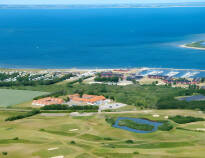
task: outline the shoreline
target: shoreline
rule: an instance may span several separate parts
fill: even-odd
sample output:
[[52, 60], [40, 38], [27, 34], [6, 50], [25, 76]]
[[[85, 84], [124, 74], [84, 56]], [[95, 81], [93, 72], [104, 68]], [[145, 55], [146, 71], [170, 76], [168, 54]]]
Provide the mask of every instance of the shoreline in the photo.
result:
[[68, 4], [70, 5], [66, 4], [0, 4], [0, 9], [103, 9], [107, 8], [114, 9], [126, 8], [124, 9], [133, 8], [204, 8], [205, 6], [205, 2], [203, 3], [197, 2], [195, 3], [159, 3], [141, 4], [131, 4], [127, 3], [123, 4]]
[[15, 71], [13, 70], [18, 71], [78, 71], [76, 72], [85, 71], [106, 71], [123, 70], [127, 70], [131, 71], [136, 70], [144, 70], [142, 69], [147, 70], [145, 69], [150, 70], [167, 70], [184, 71], [196, 71], [205, 72], [205, 69], [194, 69], [186, 68], [182, 69], [178, 68], [162, 68], [146, 67], [141, 67], [125, 68], [1, 68], [0, 66], [0, 71]]
[[191, 49], [204, 50], [205, 52], [205, 48], [195, 47], [186, 46], [184, 43], [183, 45], [178, 45], [180, 46], [178, 47]]

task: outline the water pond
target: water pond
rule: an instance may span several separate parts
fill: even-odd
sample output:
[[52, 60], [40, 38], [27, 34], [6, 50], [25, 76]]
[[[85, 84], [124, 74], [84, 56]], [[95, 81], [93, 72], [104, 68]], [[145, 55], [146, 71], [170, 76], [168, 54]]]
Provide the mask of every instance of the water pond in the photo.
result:
[[196, 101], [205, 100], [205, 96], [203, 95], [194, 95], [192, 96], [181, 97], [177, 99], [179, 100], [186, 101], [188, 102], [192, 101]]
[[[139, 133], [151, 133], [157, 130], [159, 128], [157, 127], [163, 124], [163, 123], [156, 122], [145, 119], [135, 118], [123, 117], [119, 117], [116, 121], [114, 125], [113, 126], [113, 127], [118, 128], [129, 131]], [[130, 128], [126, 126], [119, 126], [119, 121], [121, 120], [130, 120], [138, 124], [142, 124], [149, 125], [153, 126], [153, 129], [150, 131], [137, 130], [137, 129]]]

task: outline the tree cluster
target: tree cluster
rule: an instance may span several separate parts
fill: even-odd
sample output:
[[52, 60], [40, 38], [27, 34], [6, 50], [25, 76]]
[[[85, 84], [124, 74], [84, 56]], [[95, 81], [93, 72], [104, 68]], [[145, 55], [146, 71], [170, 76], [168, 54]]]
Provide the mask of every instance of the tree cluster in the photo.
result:
[[30, 117], [32, 116], [40, 113], [40, 110], [35, 109], [31, 111], [24, 114], [19, 115], [15, 116], [8, 117], [8, 118], [4, 120], [6, 121], [12, 121], [21, 119], [25, 118]]

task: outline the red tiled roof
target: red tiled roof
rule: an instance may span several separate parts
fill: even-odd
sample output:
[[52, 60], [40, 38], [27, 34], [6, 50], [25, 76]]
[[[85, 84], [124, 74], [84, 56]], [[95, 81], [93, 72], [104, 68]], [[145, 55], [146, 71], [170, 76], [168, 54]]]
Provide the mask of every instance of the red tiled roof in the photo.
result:
[[107, 99], [103, 96], [89, 95], [85, 94], [81, 97], [83, 98], [80, 98], [80, 95], [76, 95], [76, 93], [74, 98], [73, 95], [69, 95], [69, 98], [74, 101], [82, 102], [87, 103], [95, 103], [95, 102], [104, 100]]
[[37, 104], [42, 105], [50, 105], [57, 104], [61, 104], [65, 101], [63, 99], [59, 98], [45, 97], [47, 98], [44, 98], [36, 100], [33, 101], [32, 104], [36, 104], [37, 106]]

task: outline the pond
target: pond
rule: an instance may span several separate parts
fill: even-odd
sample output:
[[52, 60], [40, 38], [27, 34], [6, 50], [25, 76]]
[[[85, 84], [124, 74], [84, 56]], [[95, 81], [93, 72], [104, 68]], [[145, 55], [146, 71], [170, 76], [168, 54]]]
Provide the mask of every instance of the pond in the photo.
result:
[[194, 96], [190, 96], [182, 97], [178, 98], [178, 100], [190, 102], [191, 101], [196, 101], [205, 100], [205, 96], [203, 95], [192, 95]]
[[[146, 119], [135, 118], [123, 117], [119, 117], [116, 121], [114, 125], [113, 126], [113, 127], [118, 128], [129, 131], [139, 133], [151, 133], [157, 130], [159, 128], [157, 127], [163, 124], [163, 123], [151, 121]], [[149, 131], [138, 130], [136, 129], [130, 128], [126, 126], [119, 126], [119, 121], [122, 120], [130, 120], [138, 124], [150, 125], [153, 126], [153, 129]]]

